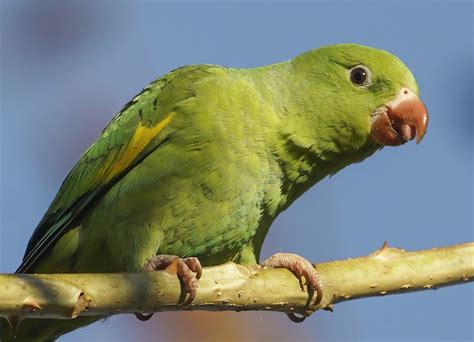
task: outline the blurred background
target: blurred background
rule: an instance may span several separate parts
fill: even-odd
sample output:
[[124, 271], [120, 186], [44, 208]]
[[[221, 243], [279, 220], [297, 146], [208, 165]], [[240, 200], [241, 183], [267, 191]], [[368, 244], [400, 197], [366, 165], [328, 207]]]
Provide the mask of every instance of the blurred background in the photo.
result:
[[[1, 1], [0, 9], [1, 46], [0, 91], [1, 110], [0, 209], [0, 273], [13, 272], [19, 264], [31, 233], [47, 208], [66, 174], [117, 111], [149, 82], [172, 69], [186, 64], [207, 63], [238, 67], [253, 67], [289, 59], [308, 49], [334, 43], [353, 42], [385, 49], [399, 56], [413, 70], [431, 117], [428, 133], [419, 147], [412, 143], [399, 148], [386, 148], [361, 164], [351, 166], [314, 187], [278, 218], [265, 241], [262, 259], [278, 251], [296, 252], [313, 261], [326, 261], [369, 254], [387, 240], [392, 246], [413, 250], [473, 241], [473, 1], [234, 1], [193, 2], [175, 1]], [[274, 341], [313, 340], [473, 340], [473, 286], [469, 284], [433, 291], [360, 300], [336, 305], [334, 313], [318, 312], [301, 324], [291, 323], [283, 313], [160, 313], [144, 324], [130, 315], [116, 316], [65, 336], [60, 341], [94, 340], [101, 341], [269, 340]]]

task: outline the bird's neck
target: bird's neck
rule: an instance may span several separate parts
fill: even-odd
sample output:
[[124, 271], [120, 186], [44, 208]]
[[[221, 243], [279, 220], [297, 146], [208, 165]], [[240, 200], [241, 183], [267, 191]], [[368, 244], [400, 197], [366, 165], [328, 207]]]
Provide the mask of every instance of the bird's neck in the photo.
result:
[[318, 89], [308, 89], [303, 79], [296, 79], [292, 71], [290, 62], [285, 62], [262, 68], [254, 69], [259, 75], [258, 79], [260, 83], [258, 88], [267, 102], [272, 104], [277, 120], [273, 128], [271, 145], [273, 157], [278, 165], [281, 182], [281, 198], [278, 211], [284, 210], [296, 199], [312, 186], [324, 178], [334, 174], [346, 166], [364, 159], [369, 156], [377, 150], [377, 146], [371, 142], [362, 141], [354, 141], [349, 123], [345, 122], [343, 115], [339, 123], [334, 126], [334, 114], [329, 106], [321, 106], [322, 101], [318, 101]]
[[377, 150], [371, 144], [358, 151], [352, 153], [346, 151], [326, 149], [314, 150], [309, 146], [303, 145], [300, 141], [293, 139], [291, 135], [281, 136], [275, 156], [280, 167], [282, 176], [281, 190], [282, 198], [279, 211], [286, 209], [289, 205], [311, 187], [326, 177], [333, 175], [348, 165], [361, 161], [375, 152]]

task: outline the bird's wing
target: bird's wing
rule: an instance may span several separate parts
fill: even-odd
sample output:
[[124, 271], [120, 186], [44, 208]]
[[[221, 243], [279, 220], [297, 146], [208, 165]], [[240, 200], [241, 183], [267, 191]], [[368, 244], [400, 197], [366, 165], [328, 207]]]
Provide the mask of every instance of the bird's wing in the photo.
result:
[[192, 84], [215, 66], [207, 65], [196, 65], [179, 68], [167, 74], [149, 85], [120, 111], [104, 130], [96, 142], [88, 148], [66, 178], [48, 210], [38, 225], [29, 241], [22, 263], [16, 272], [28, 272], [42, 254], [51, 246], [66, 232], [79, 224], [84, 214], [103, 193], [119, 180], [130, 170], [139, 163], [150, 153], [164, 143], [170, 129], [166, 129], [176, 116], [178, 104], [193, 96]]

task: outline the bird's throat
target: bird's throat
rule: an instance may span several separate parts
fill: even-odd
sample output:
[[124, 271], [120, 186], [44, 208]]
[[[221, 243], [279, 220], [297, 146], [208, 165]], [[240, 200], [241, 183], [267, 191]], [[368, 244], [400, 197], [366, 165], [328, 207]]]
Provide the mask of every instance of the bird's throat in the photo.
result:
[[359, 149], [351, 151], [321, 149], [317, 149], [312, 146], [303, 146], [289, 136], [282, 138], [280, 148], [277, 156], [281, 171], [282, 177], [281, 182], [282, 202], [280, 207], [280, 211], [284, 210], [295, 200], [311, 187], [326, 177], [331, 176], [347, 166], [354, 163], [360, 162], [377, 151], [380, 147], [372, 143], [368, 143]]

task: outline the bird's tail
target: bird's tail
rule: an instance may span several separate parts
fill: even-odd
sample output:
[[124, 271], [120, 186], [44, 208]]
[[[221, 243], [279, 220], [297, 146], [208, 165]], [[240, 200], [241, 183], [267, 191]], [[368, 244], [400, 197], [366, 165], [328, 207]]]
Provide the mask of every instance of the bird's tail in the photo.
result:
[[92, 317], [78, 317], [74, 319], [66, 320], [42, 319], [27, 319], [21, 320], [14, 331], [6, 319], [0, 317], [0, 342], [21, 342], [25, 341], [32, 342], [39, 342], [52, 341], [69, 332], [94, 322], [105, 317], [90, 316]]

